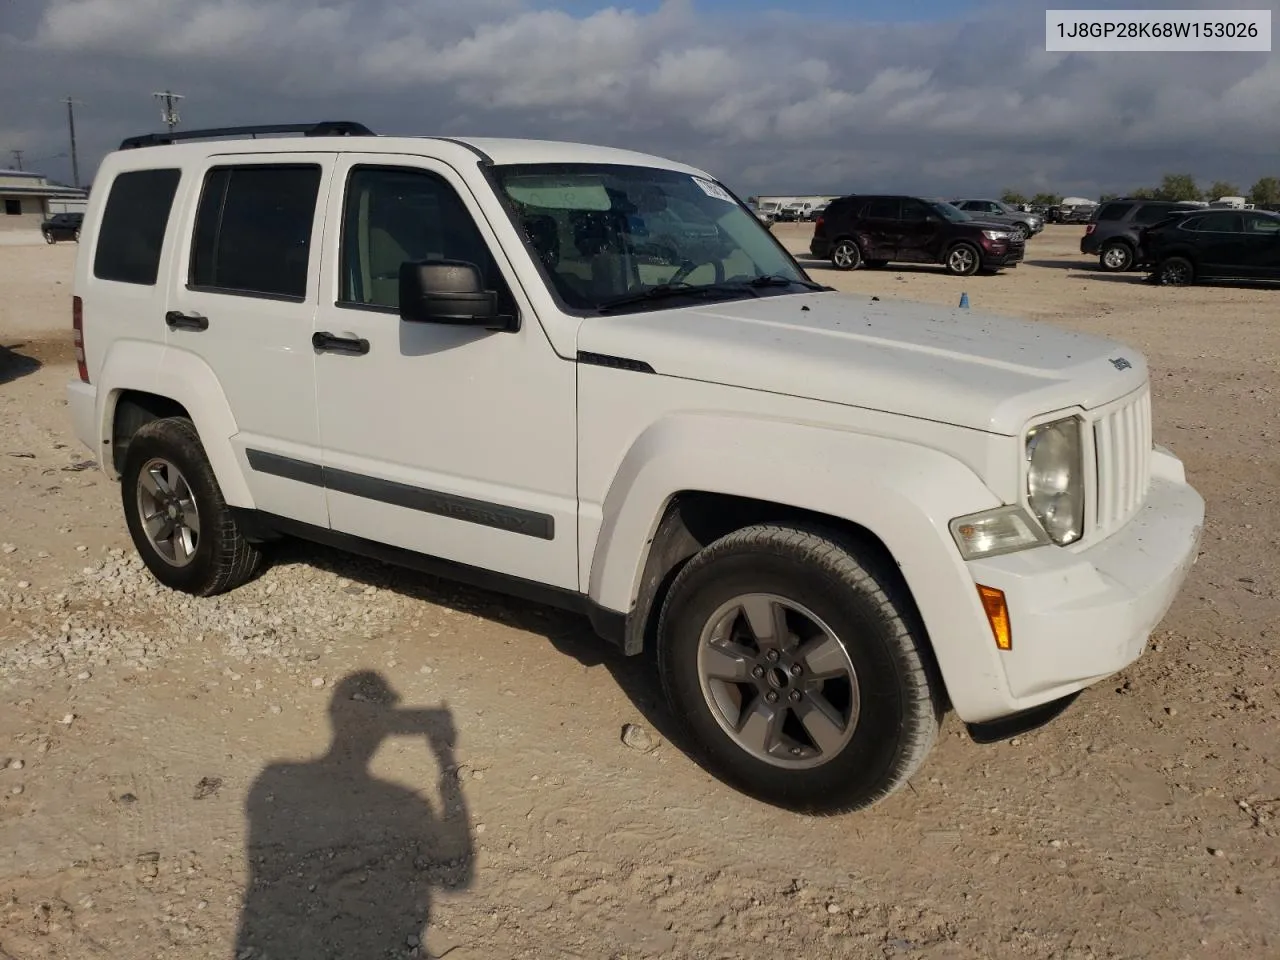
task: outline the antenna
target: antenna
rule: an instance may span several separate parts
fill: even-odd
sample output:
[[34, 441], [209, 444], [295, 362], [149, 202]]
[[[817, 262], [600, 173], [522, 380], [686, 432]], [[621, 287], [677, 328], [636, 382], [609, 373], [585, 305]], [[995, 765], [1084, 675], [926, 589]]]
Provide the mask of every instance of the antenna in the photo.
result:
[[180, 94], [176, 94], [168, 90], [152, 93], [153, 97], [162, 102], [162, 119], [171, 133], [180, 121], [176, 101], [185, 98]]
[[84, 104], [80, 101], [74, 100], [70, 95], [62, 100], [67, 106], [72, 170], [74, 186], [78, 188], [80, 184], [79, 178], [76, 139], [73, 106], [77, 103]]
[[22, 162], [24, 151], [20, 149], [13, 149], [11, 152], [15, 164], [15, 168], [19, 171], [23, 171]]

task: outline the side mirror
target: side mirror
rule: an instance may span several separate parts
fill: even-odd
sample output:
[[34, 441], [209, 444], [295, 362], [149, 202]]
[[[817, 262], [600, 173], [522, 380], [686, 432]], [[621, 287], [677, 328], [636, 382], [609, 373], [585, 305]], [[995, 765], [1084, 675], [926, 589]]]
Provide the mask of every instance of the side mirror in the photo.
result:
[[401, 263], [399, 275], [399, 306], [401, 320], [411, 322], [485, 327], [491, 329], [506, 329], [507, 323], [499, 314], [496, 291], [484, 289], [483, 277], [479, 268], [473, 263], [455, 260], [429, 260]]

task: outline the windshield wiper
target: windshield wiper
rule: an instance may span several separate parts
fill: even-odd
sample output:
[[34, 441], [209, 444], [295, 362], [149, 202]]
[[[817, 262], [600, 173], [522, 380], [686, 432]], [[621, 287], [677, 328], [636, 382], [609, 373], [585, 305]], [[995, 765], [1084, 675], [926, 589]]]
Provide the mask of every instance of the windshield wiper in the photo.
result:
[[679, 282], [674, 284], [668, 283], [660, 284], [647, 289], [642, 292], [608, 300], [598, 306], [598, 312], [606, 313], [620, 307], [682, 296], [700, 297], [709, 295], [723, 297], [731, 296], [742, 292], [742, 286], [737, 284], [707, 285], [696, 285]]
[[778, 274], [760, 275], [745, 283], [752, 288], [777, 287], [799, 285], [811, 290], [822, 291], [830, 291], [836, 288], [810, 281], [786, 277]]

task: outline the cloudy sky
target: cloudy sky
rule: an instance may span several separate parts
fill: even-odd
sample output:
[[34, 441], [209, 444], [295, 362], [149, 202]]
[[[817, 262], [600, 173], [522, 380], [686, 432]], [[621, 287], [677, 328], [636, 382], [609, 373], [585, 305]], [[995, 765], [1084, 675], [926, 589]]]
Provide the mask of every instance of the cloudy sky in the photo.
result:
[[[995, 193], [1005, 188], [1089, 195], [1149, 184], [1174, 171], [1249, 185], [1260, 176], [1280, 174], [1280, 53], [1049, 54], [1044, 51], [1044, 7], [1105, 7], [1102, 2], [995, 0], [467, 0], [0, 0], [0, 166], [15, 147], [26, 151], [26, 165], [70, 181], [64, 96], [76, 97], [81, 180], [90, 181], [100, 156], [126, 136], [160, 128], [155, 90], [182, 92], [181, 123], [187, 127], [329, 119], [359, 119], [380, 133], [511, 136], [582, 140], [666, 155], [710, 169], [741, 194], [897, 190], [930, 194]], [[1275, 0], [1126, 2], [1123, 7], [1254, 7], [1275, 9]]]

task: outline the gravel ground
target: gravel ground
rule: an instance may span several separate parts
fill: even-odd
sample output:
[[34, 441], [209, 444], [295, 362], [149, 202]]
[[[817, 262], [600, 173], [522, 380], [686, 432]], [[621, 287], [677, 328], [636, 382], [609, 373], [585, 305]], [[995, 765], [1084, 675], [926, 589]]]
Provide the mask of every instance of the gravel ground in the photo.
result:
[[[301, 545], [279, 547], [261, 578], [229, 596], [201, 601], [158, 589], [133, 554], [112, 486], [69, 434], [61, 387], [72, 375], [68, 296], [75, 244], [0, 249], [0, 777], [0, 960], [53, 958], [372, 956], [710, 958], [787, 954], [861, 958], [1259, 958], [1280, 955], [1280, 700], [1275, 679], [1280, 463], [1272, 438], [1280, 352], [1278, 290], [1227, 286], [1169, 290], [1092, 271], [1076, 250], [1080, 227], [1058, 227], [1030, 241], [1029, 262], [1010, 272], [958, 281], [928, 267], [840, 273], [813, 264], [813, 276], [846, 289], [952, 305], [966, 291], [973, 306], [1113, 335], [1146, 351], [1153, 366], [1156, 440], [1176, 450], [1210, 505], [1201, 558], [1145, 657], [1127, 672], [1095, 686], [1055, 723], [1005, 744], [976, 746], [950, 716], [937, 748], [911, 787], [870, 811], [848, 817], [800, 818], [755, 803], [710, 779], [674, 743], [646, 664], [616, 656], [570, 616]], [[798, 252], [808, 243], [804, 225], [775, 229]]]

